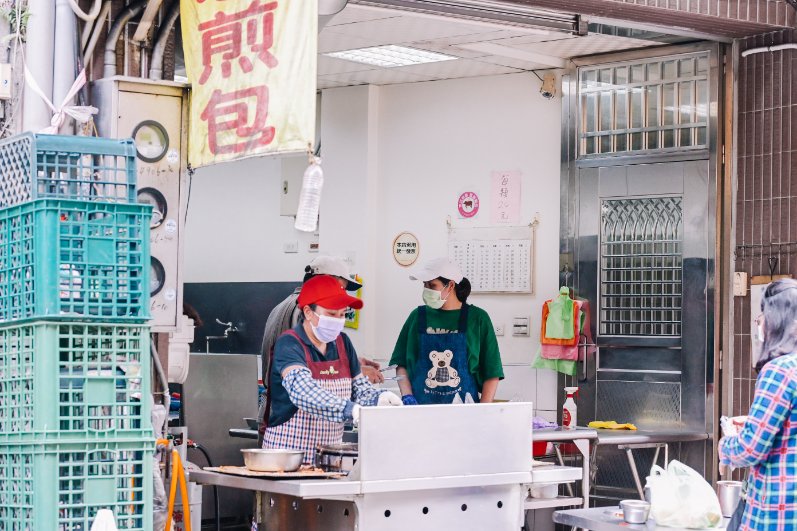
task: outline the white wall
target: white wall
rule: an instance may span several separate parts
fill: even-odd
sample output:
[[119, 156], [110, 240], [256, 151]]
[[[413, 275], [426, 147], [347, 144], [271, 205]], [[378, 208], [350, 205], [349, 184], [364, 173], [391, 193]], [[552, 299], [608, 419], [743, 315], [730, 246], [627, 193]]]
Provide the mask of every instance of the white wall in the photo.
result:
[[[321, 133], [325, 178], [320, 227], [321, 252], [345, 256], [365, 279], [364, 300], [360, 330], [351, 334], [360, 354], [387, 361], [400, 328], [411, 309], [421, 303], [421, 286], [408, 280], [409, 271], [392, 261], [391, 242], [400, 231], [413, 231], [421, 242], [421, 261], [447, 253], [447, 216], [451, 216], [456, 226], [489, 226], [491, 170], [520, 170], [522, 174], [522, 224], [528, 223], [539, 213], [536, 248], [536, 295], [473, 295], [471, 302], [486, 309], [496, 325], [505, 325], [506, 335], [499, 340], [507, 378], [499, 387], [498, 398], [533, 400], [541, 413], [553, 418], [558, 394], [555, 374], [529, 368], [539, 342], [541, 302], [557, 293], [558, 273], [560, 130], [560, 100], [548, 101], [538, 95], [538, 82], [531, 73], [376, 87], [361, 86], [325, 90], [322, 95]], [[257, 159], [197, 171], [193, 186], [186, 240], [186, 281], [195, 282], [297, 280], [305, 264], [313, 257], [303, 250], [295, 256], [282, 253], [283, 241], [312, 238], [292, 230], [293, 219], [278, 216], [280, 185], [278, 160]], [[471, 187], [481, 192], [483, 210], [475, 220], [457, 220], [456, 201], [460, 192]], [[531, 338], [511, 338], [512, 317], [531, 317]]]
[[[555, 411], [557, 391], [553, 373], [538, 374], [529, 367], [539, 343], [540, 308], [543, 301], [556, 293], [558, 277], [560, 103], [539, 97], [533, 75], [522, 74], [365, 88], [359, 87], [327, 90], [322, 95], [322, 138], [329, 193], [323, 197], [321, 250], [355, 255], [356, 268], [377, 272], [364, 276], [369, 296], [360, 319], [366, 333], [354, 336], [355, 345], [365, 354], [385, 360], [409, 311], [420, 303], [421, 286], [408, 280], [409, 270], [396, 265], [391, 254], [392, 239], [402, 231], [412, 231], [421, 241], [421, 261], [447, 253], [447, 216], [451, 216], [456, 226], [489, 226], [490, 171], [495, 170], [520, 170], [523, 176], [521, 224], [528, 224], [537, 212], [541, 223], [537, 232], [537, 295], [473, 295], [471, 302], [486, 309], [496, 325], [504, 325], [508, 334], [498, 339], [508, 378], [499, 387], [498, 397], [535, 400], [540, 410]], [[474, 220], [457, 220], [456, 199], [467, 188], [481, 191], [482, 211]], [[531, 316], [532, 338], [511, 338], [512, 317]], [[375, 170], [367, 165], [375, 152], [377, 161]], [[351, 165], [353, 156], [359, 165], [355, 172]], [[356, 112], [350, 108], [353, 101], [359, 102]]]
[[[254, 158], [196, 169], [191, 186], [184, 246], [185, 282], [278, 282], [301, 281], [305, 267], [314, 255], [309, 253], [309, 243], [315, 239], [312, 234], [297, 231], [293, 228], [294, 218], [279, 215], [282, 186], [281, 162], [280, 158]], [[283, 253], [283, 243], [298, 242], [299, 253]]]

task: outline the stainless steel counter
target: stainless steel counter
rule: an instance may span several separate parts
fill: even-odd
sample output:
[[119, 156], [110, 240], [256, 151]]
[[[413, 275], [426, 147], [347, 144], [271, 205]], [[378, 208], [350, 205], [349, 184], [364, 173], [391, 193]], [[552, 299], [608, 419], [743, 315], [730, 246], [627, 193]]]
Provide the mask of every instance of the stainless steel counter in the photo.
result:
[[[593, 531], [626, 531], [630, 530], [649, 531], [686, 531], [685, 529], [659, 526], [651, 519], [645, 524], [628, 524], [613, 514], [620, 511], [619, 507], [610, 508], [602, 507], [600, 508], [567, 510], [554, 512], [553, 519], [556, 523]], [[726, 517], [723, 521], [721, 528], [725, 528], [729, 521]]]
[[647, 431], [639, 430], [635, 431], [629, 430], [607, 430], [599, 429], [595, 430], [597, 434], [597, 444], [602, 445], [636, 445], [654, 443], [663, 443], [692, 442], [706, 440], [710, 437], [707, 432], [681, 430]]

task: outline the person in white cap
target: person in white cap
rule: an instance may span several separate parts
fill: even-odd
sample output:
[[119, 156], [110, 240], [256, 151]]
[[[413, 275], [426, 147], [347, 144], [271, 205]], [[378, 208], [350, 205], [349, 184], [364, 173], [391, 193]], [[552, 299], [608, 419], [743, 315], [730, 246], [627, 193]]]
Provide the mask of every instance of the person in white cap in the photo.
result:
[[492, 402], [500, 379], [504, 377], [499, 348], [492, 323], [487, 312], [466, 302], [471, 290], [470, 282], [463, 275], [457, 264], [445, 258], [431, 260], [409, 278], [423, 282], [423, 305], [412, 311], [401, 330], [389, 363], [397, 366], [397, 375], [403, 403], [407, 405], [482, 402]]
[[[271, 311], [266, 321], [261, 348], [261, 375], [269, 374], [269, 362], [272, 351], [277, 340], [285, 331], [294, 328], [299, 321], [300, 313], [297, 302], [302, 286], [299, 286]], [[306, 283], [311, 278], [318, 275], [327, 275], [335, 277], [346, 291], [354, 292], [363, 287], [354, 280], [345, 261], [339, 257], [327, 255], [319, 255], [313, 259], [305, 269], [305, 273], [302, 283]], [[379, 363], [360, 356], [359, 360], [363, 374], [373, 383], [376, 384], [384, 382], [384, 375], [379, 371], [381, 367]], [[265, 400], [261, 405], [259, 415], [261, 436], [264, 427], [263, 418], [265, 410]], [[267, 382], [264, 375], [264, 384]]]

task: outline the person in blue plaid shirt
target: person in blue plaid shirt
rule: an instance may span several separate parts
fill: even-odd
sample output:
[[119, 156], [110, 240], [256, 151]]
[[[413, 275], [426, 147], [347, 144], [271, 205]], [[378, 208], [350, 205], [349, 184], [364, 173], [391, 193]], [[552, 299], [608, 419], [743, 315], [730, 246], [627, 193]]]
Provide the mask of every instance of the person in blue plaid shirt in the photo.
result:
[[750, 467], [744, 512], [739, 530], [797, 530], [797, 319], [797, 280], [783, 279], [771, 283], [764, 292], [761, 304], [762, 313], [758, 320], [758, 339], [763, 341], [761, 358], [756, 364], [759, 373], [752, 405], [748, 416], [740, 432], [736, 435], [723, 438], [719, 444], [720, 462], [737, 468]]
[[375, 388], [363, 374], [355, 349], [349, 338], [343, 333], [345, 312], [348, 307], [359, 309], [363, 304], [360, 299], [350, 296], [336, 278], [328, 275], [319, 275], [309, 279], [302, 287], [296, 302], [302, 313], [300, 322], [280, 336], [274, 347], [270, 373], [265, 416], [267, 420], [262, 447], [301, 450], [305, 453], [304, 464], [314, 464], [317, 445], [341, 445], [345, 420], [358, 425], [360, 406], [386, 405], [401, 406], [402, 400], [394, 393]]

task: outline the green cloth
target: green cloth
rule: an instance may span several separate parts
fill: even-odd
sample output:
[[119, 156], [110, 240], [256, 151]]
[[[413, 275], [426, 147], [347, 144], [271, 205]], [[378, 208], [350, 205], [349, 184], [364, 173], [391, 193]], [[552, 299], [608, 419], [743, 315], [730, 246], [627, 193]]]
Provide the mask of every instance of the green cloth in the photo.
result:
[[548, 303], [548, 315], [546, 321], [546, 327], [545, 334], [548, 339], [573, 339], [575, 335], [573, 317], [574, 319], [574, 302], [567, 293], [563, 293], [560, 289], [560, 295]]
[[[480, 393], [485, 380], [493, 378], [504, 379], [504, 374], [498, 345], [491, 319], [485, 310], [469, 304], [468, 312], [467, 331], [468, 365]], [[405, 367], [411, 380], [417, 362], [419, 346], [418, 319], [418, 310], [416, 307], [410, 314], [403, 326], [396, 342], [389, 364]], [[428, 332], [437, 333], [456, 332], [459, 326], [460, 310], [437, 310], [426, 307]]]
[[532, 365], [532, 367], [536, 369], [547, 369], [559, 372], [571, 376], [577, 376], [577, 361], [552, 359], [546, 359], [541, 356], [539, 351]]

